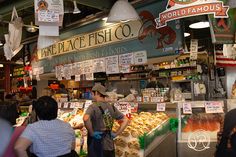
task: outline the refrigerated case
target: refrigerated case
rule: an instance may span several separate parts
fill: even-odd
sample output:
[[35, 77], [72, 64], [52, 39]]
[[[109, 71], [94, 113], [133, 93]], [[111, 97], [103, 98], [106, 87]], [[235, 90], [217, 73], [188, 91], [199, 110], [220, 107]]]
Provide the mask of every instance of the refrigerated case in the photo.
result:
[[[178, 103], [178, 107], [177, 111], [179, 122], [178, 132], [177, 147], [178, 156], [181, 157], [191, 156], [192, 157], [207, 157], [214, 156], [214, 153], [216, 148], [217, 138], [217, 134], [220, 130], [221, 123], [224, 115], [224, 113], [206, 113], [205, 109], [205, 105], [206, 101], [192, 101], [194, 102], [190, 102], [192, 107], [192, 114], [183, 114], [183, 103]], [[218, 101], [222, 106], [224, 109], [224, 102], [222, 101]]]

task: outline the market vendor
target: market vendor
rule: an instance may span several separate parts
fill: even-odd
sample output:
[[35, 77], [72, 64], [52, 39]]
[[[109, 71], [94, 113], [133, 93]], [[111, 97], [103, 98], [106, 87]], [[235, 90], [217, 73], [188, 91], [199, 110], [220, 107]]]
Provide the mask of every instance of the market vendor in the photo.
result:
[[[114, 138], [123, 132], [123, 130], [127, 127], [128, 123], [128, 121], [127, 117], [120, 112], [114, 105], [111, 105], [105, 102], [105, 97], [107, 96], [105, 87], [99, 84], [96, 84], [92, 89], [93, 98], [95, 102], [91, 105], [88, 108], [83, 118], [86, 129], [87, 127], [88, 133], [88, 157], [115, 157], [115, 150], [113, 138]], [[114, 119], [122, 121], [120, 125], [120, 126], [116, 132], [112, 132], [112, 128], [114, 121]]]
[[156, 76], [155, 76], [152, 74], [150, 74], [150, 78], [148, 83], [146, 87], [147, 88], [164, 88], [164, 85], [157, 80]]

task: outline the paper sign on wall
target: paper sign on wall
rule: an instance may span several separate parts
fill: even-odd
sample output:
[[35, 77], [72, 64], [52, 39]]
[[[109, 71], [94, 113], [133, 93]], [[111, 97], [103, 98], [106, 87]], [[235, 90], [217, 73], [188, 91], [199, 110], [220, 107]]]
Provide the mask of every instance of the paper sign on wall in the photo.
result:
[[137, 51], [139, 52], [134, 52], [134, 64], [137, 65], [142, 64], [146, 64], [147, 62], [147, 52], [145, 51]]
[[83, 74], [86, 74], [93, 73], [93, 60], [88, 60], [83, 62], [82, 61], [83, 67]]
[[81, 76], [82, 75], [75, 75], [75, 81], [80, 81], [81, 79], [80, 80]]
[[129, 73], [130, 71], [130, 65], [134, 64], [134, 60], [133, 53], [129, 53], [125, 54], [119, 55], [119, 62], [120, 72], [123, 73]]
[[94, 72], [105, 72], [106, 71], [105, 58], [101, 58], [93, 60], [93, 62], [94, 68], [93, 66]]
[[106, 58], [106, 73], [108, 74], [112, 74], [119, 73], [119, 68], [118, 59], [118, 55], [114, 55], [116, 56], [111, 56]]
[[86, 81], [87, 80], [94, 80], [94, 76], [93, 73], [87, 73], [89, 74], [85, 74]]
[[205, 102], [205, 109], [206, 113], [223, 113], [223, 103], [222, 102], [212, 101], [208, 101], [210, 102]]
[[192, 114], [192, 104], [190, 102], [187, 102], [183, 103], [183, 114]]
[[164, 112], [166, 109], [166, 103], [157, 103], [156, 110], [156, 111], [160, 112]]

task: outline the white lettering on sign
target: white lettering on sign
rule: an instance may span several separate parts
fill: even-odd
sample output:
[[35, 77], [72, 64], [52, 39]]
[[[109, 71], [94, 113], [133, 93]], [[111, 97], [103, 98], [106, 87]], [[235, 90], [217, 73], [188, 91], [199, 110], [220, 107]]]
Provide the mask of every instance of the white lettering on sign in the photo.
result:
[[223, 102], [217, 101], [211, 101], [209, 102], [205, 102], [205, 112], [208, 113], [223, 113]]

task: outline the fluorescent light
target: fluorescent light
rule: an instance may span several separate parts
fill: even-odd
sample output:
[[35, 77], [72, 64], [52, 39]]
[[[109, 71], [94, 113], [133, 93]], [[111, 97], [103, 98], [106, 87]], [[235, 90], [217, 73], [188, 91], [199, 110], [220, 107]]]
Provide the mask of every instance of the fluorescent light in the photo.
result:
[[109, 14], [108, 17], [107, 21], [108, 23], [112, 23], [124, 21], [131, 20], [140, 20], [140, 18], [134, 7], [127, 1], [129, 0], [117, 0], [111, 9]]
[[31, 22], [30, 25], [24, 25], [26, 26], [26, 30], [29, 32], [33, 33], [37, 31], [38, 29], [39, 28], [35, 26], [34, 27], [33, 22]]
[[194, 23], [188, 26], [191, 28], [194, 29], [199, 29], [206, 28], [210, 27], [210, 26], [209, 22], [196, 22], [198, 23]]
[[73, 14], [78, 14], [82, 12], [78, 9], [76, 1], [75, 0], [73, 1], [74, 5], [74, 9]]
[[4, 65], [2, 64], [0, 64], [0, 68], [4, 67]]
[[190, 33], [185, 32], [184, 35], [184, 37], [186, 37], [190, 36]]

